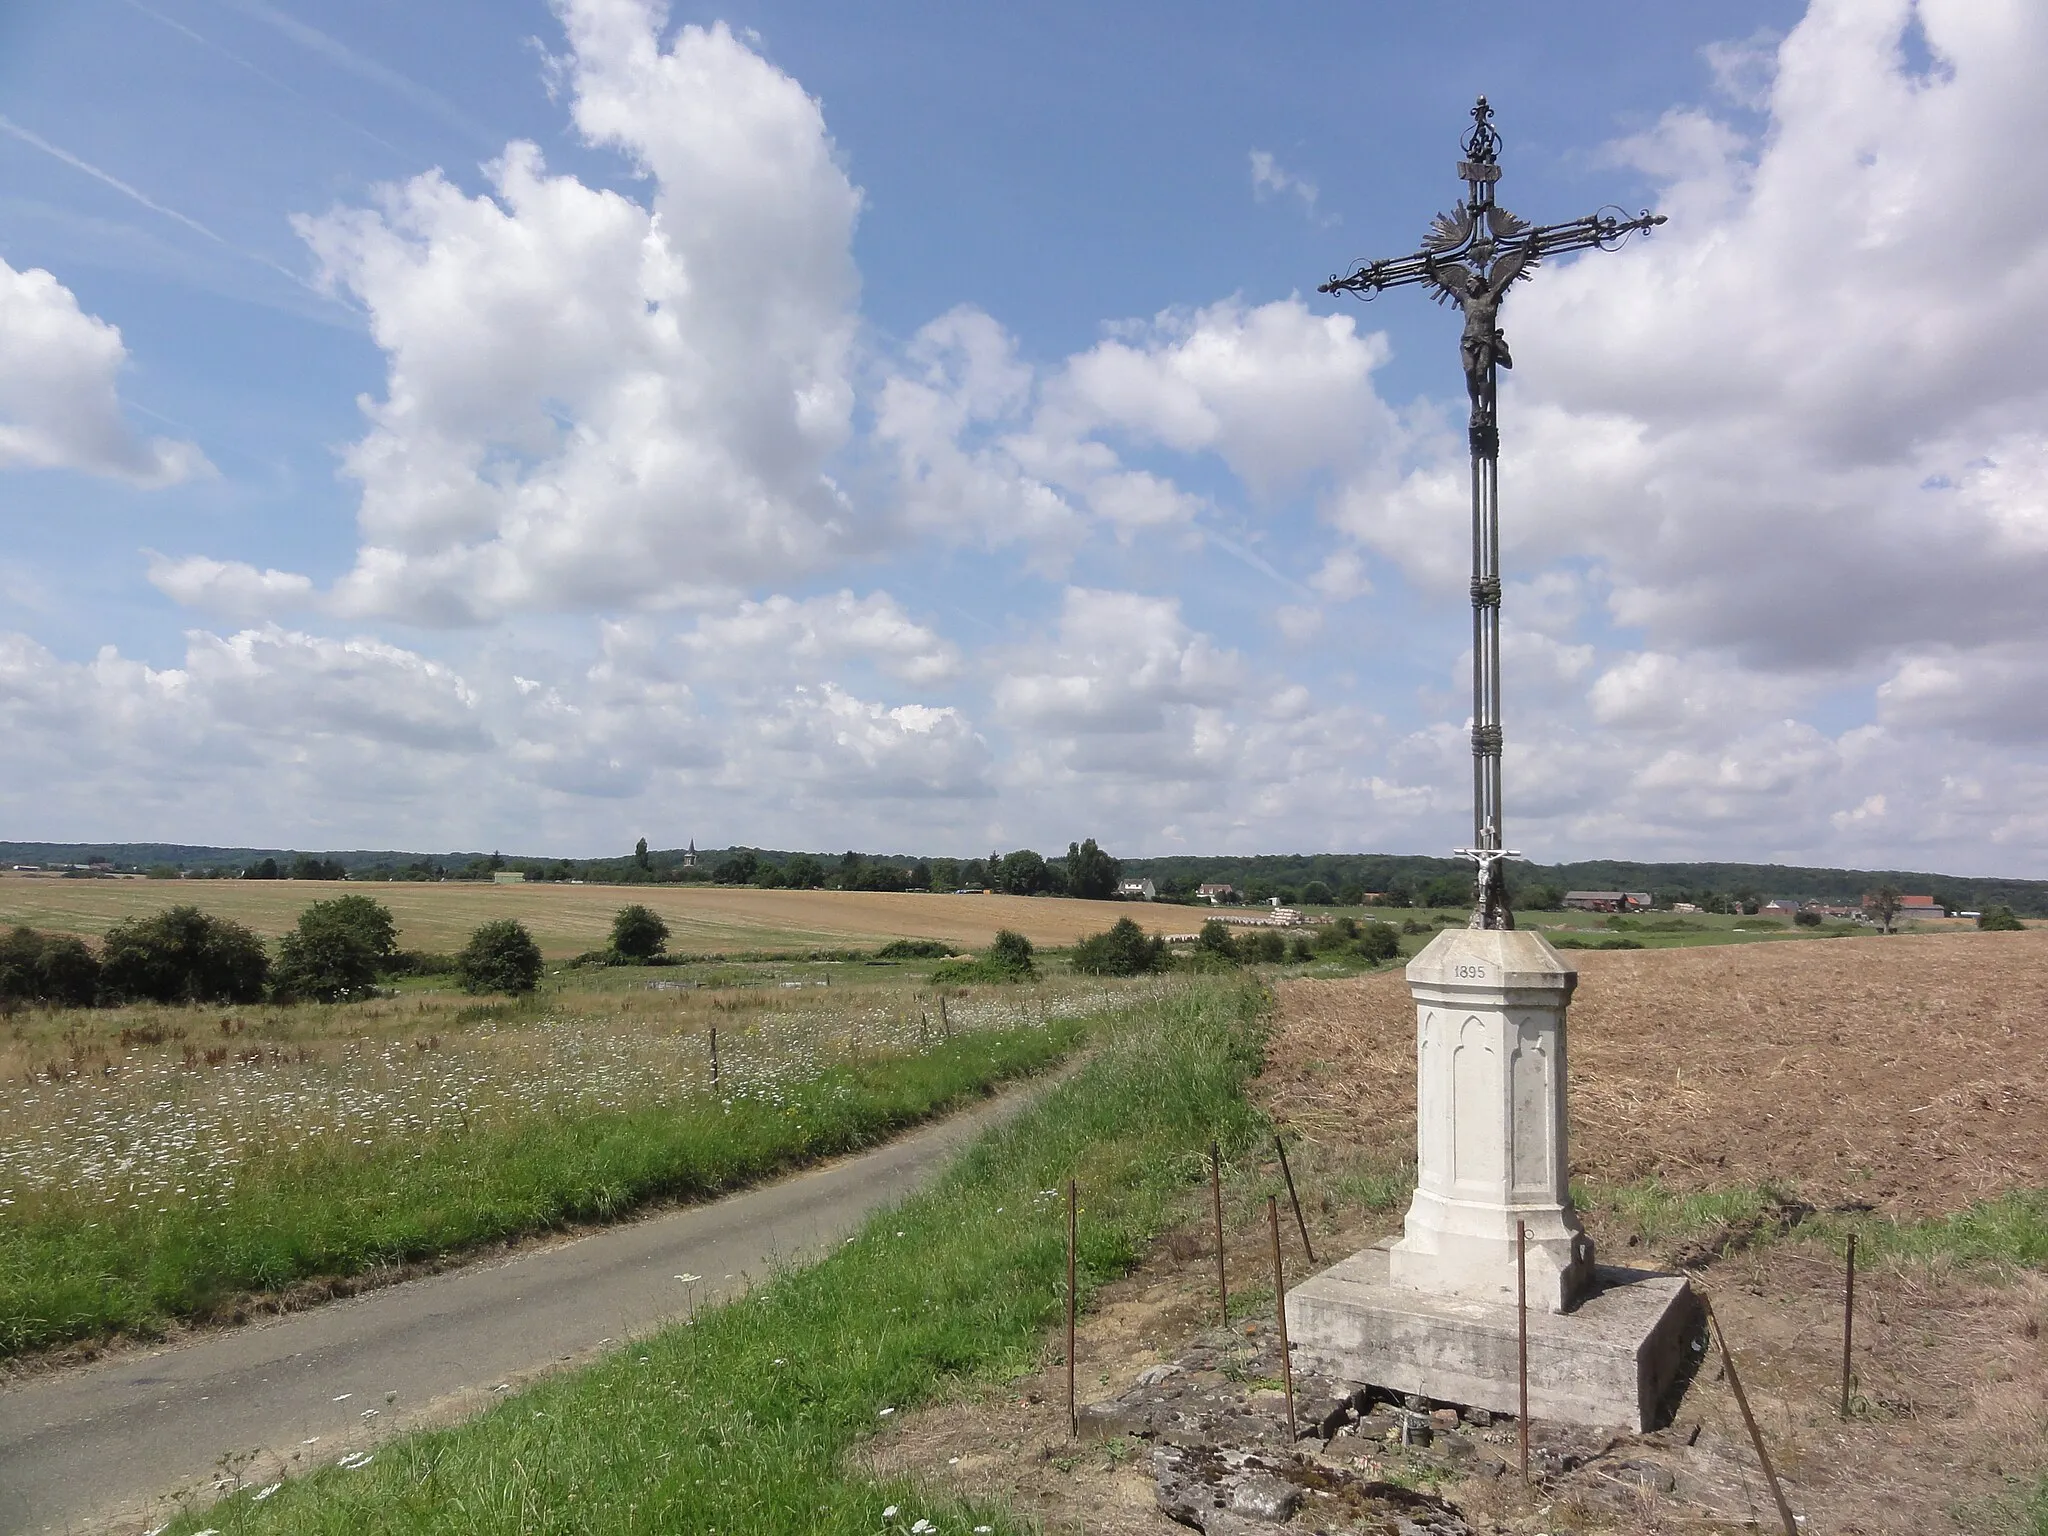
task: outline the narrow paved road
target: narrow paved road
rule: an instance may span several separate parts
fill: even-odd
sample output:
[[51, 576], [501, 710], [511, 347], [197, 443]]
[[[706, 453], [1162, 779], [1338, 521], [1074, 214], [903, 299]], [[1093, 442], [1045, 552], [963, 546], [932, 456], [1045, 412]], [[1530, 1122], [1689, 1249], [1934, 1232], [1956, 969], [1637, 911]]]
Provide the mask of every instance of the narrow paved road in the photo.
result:
[[910, 1193], [971, 1137], [1021, 1108], [1037, 1089], [1027, 1085], [877, 1149], [703, 1206], [682, 1209], [490, 1264], [457, 1270], [158, 1350], [137, 1352], [0, 1388], [0, 1534], [146, 1529], [167, 1516], [181, 1492], [209, 1497], [226, 1466], [250, 1482], [322, 1463], [416, 1425], [447, 1422], [477, 1411], [499, 1392], [732, 1293], [779, 1261], [814, 1256], [852, 1233], [871, 1212]]

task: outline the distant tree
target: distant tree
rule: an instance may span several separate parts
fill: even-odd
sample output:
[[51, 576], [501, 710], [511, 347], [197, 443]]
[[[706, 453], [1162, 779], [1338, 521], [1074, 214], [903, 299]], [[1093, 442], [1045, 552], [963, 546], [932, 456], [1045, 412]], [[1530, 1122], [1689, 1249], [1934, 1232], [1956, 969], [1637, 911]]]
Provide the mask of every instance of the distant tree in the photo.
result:
[[1863, 911], [1878, 923], [1883, 933], [1889, 934], [1902, 902], [1901, 893], [1892, 885], [1884, 884], [1864, 896]]
[[1426, 888], [1420, 905], [1432, 908], [1453, 909], [1470, 906], [1473, 895], [1472, 881], [1468, 878], [1448, 874], [1431, 880]]
[[974, 859], [967, 862], [960, 872], [959, 882], [962, 889], [979, 890], [989, 887], [989, 866], [980, 860]]
[[993, 889], [1010, 894], [1028, 896], [1044, 893], [1053, 886], [1053, 876], [1044, 858], [1033, 850], [1021, 849], [992, 860], [990, 882]]
[[933, 876], [931, 867], [927, 862], [920, 860], [913, 865], [907, 878], [907, 885], [910, 890], [929, 891], [932, 887]]
[[824, 884], [826, 872], [819, 860], [808, 854], [798, 854], [790, 860], [784, 868], [785, 885], [794, 889], [816, 889]]
[[1532, 886], [1514, 898], [1514, 904], [1524, 911], [1556, 911], [1562, 908], [1562, 893], [1554, 886], [1540, 884]]
[[1999, 905], [1986, 908], [1976, 919], [1976, 926], [1982, 931], [2011, 932], [2023, 931], [2025, 926], [2008, 906]]
[[750, 884], [760, 865], [757, 856], [750, 850], [742, 848], [734, 851], [720, 861], [713, 871], [713, 878], [718, 884], [735, 885]]
[[1116, 976], [1129, 976], [1163, 970], [1168, 963], [1166, 942], [1161, 938], [1148, 936], [1138, 923], [1127, 917], [1121, 918], [1106, 931], [1084, 939], [1074, 948], [1072, 962], [1075, 970], [1088, 974]]
[[1819, 927], [1822, 923], [1822, 917], [1820, 913], [1807, 908], [1803, 908], [1795, 912], [1793, 920], [1795, 925], [1803, 927]]
[[244, 873], [244, 878], [256, 880], [274, 880], [279, 878], [279, 867], [274, 857], [267, 857], [248, 868]]
[[[314, 856], [301, 854], [295, 857], [290, 868], [289, 877], [296, 880], [340, 880], [346, 878], [346, 869], [338, 861], [324, 860]], [[274, 862], [266, 859], [265, 863], [275, 868]]]
[[663, 953], [670, 930], [661, 917], [644, 905], [635, 903], [620, 909], [616, 915], [611, 930], [610, 947], [621, 956], [644, 962]]
[[537, 984], [543, 964], [540, 950], [524, 926], [514, 918], [485, 923], [475, 931], [457, 958], [457, 973], [464, 990], [474, 995], [495, 992], [518, 994], [531, 992]]
[[1070, 844], [1065, 863], [1067, 894], [1084, 899], [1101, 900], [1111, 899], [1116, 895], [1121, 876], [1121, 863], [1098, 846], [1092, 837], [1082, 842]]
[[1385, 905], [1398, 908], [1410, 908], [1416, 905], [1412, 886], [1405, 880], [1397, 879], [1386, 883], [1384, 890]]
[[1338, 895], [1338, 904], [1348, 907], [1364, 905], [1366, 892], [1362, 886], [1351, 884], [1344, 887]]
[[1327, 906], [1334, 904], [1335, 898], [1330, 886], [1321, 880], [1311, 880], [1301, 888], [1300, 900], [1304, 905]]
[[930, 871], [931, 889], [949, 891], [961, 888], [963, 876], [961, 862], [947, 857], [932, 861]]
[[646, 838], [642, 837], [636, 841], [633, 857], [633, 865], [641, 871], [651, 871], [652, 865]]
[[764, 860], [758, 862], [756, 872], [749, 883], [758, 889], [781, 889], [787, 884], [787, 876], [785, 870], [777, 865]]
[[252, 930], [229, 919], [213, 917], [190, 905], [173, 907], [146, 918], [129, 919], [110, 930], [101, 944], [101, 980], [104, 991], [113, 1000], [250, 1003], [262, 999], [270, 964], [261, 941]]
[[338, 928], [354, 934], [380, 967], [398, 952], [397, 927], [391, 909], [368, 895], [351, 894], [311, 904], [300, 916], [300, 930], [324, 927]]

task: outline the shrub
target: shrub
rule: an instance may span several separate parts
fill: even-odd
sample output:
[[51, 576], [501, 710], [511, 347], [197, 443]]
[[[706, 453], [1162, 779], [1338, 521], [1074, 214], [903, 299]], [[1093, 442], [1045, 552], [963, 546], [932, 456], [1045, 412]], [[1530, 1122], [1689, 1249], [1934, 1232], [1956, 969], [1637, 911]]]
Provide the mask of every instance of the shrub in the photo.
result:
[[620, 909], [614, 919], [610, 941], [612, 949], [631, 960], [647, 961], [662, 953], [670, 932], [664, 920], [645, 905], [636, 903]]
[[991, 947], [981, 955], [970, 959], [947, 960], [934, 968], [931, 978], [937, 986], [982, 983], [1006, 983], [1033, 979], [1036, 974], [1032, 944], [1024, 936], [1011, 930], [998, 930]]
[[89, 1006], [96, 1000], [100, 978], [100, 963], [80, 939], [64, 935], [46, 935], [20, 925], [0, 940], [0, 1005], [35, 1003], [75, 1007]]
[[1282, 962], [1286, 956], [1286, 941], [1278, 931], [1265, 927], [1247, 935], [1240, 942], [1240, 949], [1246, 958], [1254, 962], [1270, 964]]
[[1821, 914], [1817, 912], [1803, 909], [1795, 913], [1794, 919], [1796, 925], [1804, 927], [1819, 927], [1822, 922]]
[[346, 931], [356, 936], [375, 958], [380, 967], [387, 965], [398, 952], [396, 923], [390, 908], [367, 895], [353, 894], [314, 903], [302, 914], [299, 924], [302, 931], [312, 927], [327, 927]]
[[1310, 962], [1315, 956], [1314, 946], [1309, 935], [1297, 932], [1290, 941], [1288, 948], [1288, 958], [1295, 962]]
[[1335, 898], [1333, 892], [1327, 884], [1318, 880], [1310, 880], [1301, 890], [1300, 899], [1303, 904], [1324, 906], [1333, 905]]
[[1241, 957], [1239, 948], [1232, 935], [1229, 926], [1218, 919], [1211, 919], [1204, 923], [1198, 934], [1195, 953], [1199, 956], [1236, 964]]
[[1364, 925], [1357, 941], [1357, 954], [1376, 963], [1385, 963], [1399, 958], [1401, 951], [1399, 932], [1389, 923], [1374, 921]]
[[229, 919], [213, 917], [190, 905], [170, 908], [152, 916], [122, 922], [109, 931], [102, 944], [101, 983], [104, 994], [114, 1000], [251, 1003], [262, 999], [270, 962], [256, 933]]
[[1975, 923], [1980, 930], [2006, 932], [2023, 931], [2024, 925], [2008, 906], [1999, 905], [1988, 908], [1980, 914]]
[[538, 982], [543, 960], [539, 948], [521, 922], [506, 918], [479, 926], [457, 958], [457, 972], [464, 990], [472, 994], [495, 992], [518, 994], [532, 991]]
[[1150, 973], [1164, 969], [1168, 963], [1164, 938], [1149, 937], [1133, 918], [1120, 918], [1109, 930], [1082, 940], [1073, 950], [1074, 970], [1093, 975], [1126, 976]]
[[390, 976], [439, 976], [453, 974], [457, 969], [456, 956], [419, 950], [402, 950], [390, 956], [384, 966], [384, 973]]
[[875, 958], [883, 960], [927, 959], [941, 959], [954, 956], [958, 951], [942, 941], [927, 939], [897, 939], [883, 946], [876, 953]]
[[343, 926], [309, 923], [303, 915], [299, 927], [282, 937], [272, 983], [273, 998], [282, 1002], [302, 1000], [333, 1004], [365, 996], [372, 992], [380, 969], [377, 957], [357, 932]]
[[1021, 976], [1029, 976], [1035, 973], [1034, 949], [1029, 939], [1014, 930], [1000, 929], [985, 957], [992, 963], [1015, 972]]

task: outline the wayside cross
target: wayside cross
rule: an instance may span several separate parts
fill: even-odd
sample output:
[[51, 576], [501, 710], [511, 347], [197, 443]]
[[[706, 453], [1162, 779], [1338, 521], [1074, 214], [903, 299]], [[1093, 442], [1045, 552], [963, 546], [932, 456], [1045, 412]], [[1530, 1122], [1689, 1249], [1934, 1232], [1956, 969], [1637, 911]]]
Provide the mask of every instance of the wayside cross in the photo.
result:
[[1473, 125], [1461, 141], [1465, 156], [1457, 168], [1469, 191], [1449, 215], [1436, 216], [1421, 251], [1406, 257], [1366, 263], [1319, 286], [1319, 292], [1369, 298], [1387, 288], [1425, 283], [1439, 302], [1455, 302], [1465, 314], [1460, 349], [1470, 401], [1469, 430], [1472, 514], [1474, 847], [1456, 850], [1476, 863], [1473, 928], [1510, 929], [1514, 926], [1500, 863], [1515, 854], [1504, 848], [1501, 791], [1499, 620], [1502, 589], [1499, 571], [1497, 371], [1513, 365], [1498, 319], [1506, 291], [1547, 257], [1579, 250], [1616, 248], [1632, 234], [1665, 223], [1664, 216], [1644, 212], [1631, 219], [1613, 207], [1567, 222], [1535, 227], [1493, 202], [1500, 144], [1487, 99], [1481, 96], [1472, 110]]

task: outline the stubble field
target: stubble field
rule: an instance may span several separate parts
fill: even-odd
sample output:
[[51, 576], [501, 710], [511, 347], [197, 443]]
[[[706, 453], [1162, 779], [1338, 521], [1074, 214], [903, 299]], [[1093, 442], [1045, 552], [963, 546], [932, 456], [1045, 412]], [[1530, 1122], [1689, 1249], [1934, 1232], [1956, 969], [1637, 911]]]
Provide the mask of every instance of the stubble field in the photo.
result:
[[1036, 944], [1062, 946], [1105, 928], [1116, 916], [1135, 911], [1151, 931], [1193, 933], [1210, 914], [1206, 909], [1155, 904], [1137, 908], [1062, 898], [973, 895], [767, 890], [713, 886], [420, 883], [392, 882], [75, 880], [0, 876], [0, 927], [18, 924], [95, 938], [120, 921], [186, 903], [245, 924], [269, 939], [292, 929], [306, 905], [344, 893], [366, 893], [390, 907], [398, 923], [402, 948], [453, 953], [484, 922], [513, 917], [525, 923], [548, 958], [559, 959], [604, 946], [618, 908], [637, 901], [655, 910], [671, 928], [670, 951], [679, 954], [865, 946], [905, 937], [937, 939], [965, 948], [985, 947], [1001, 927], [1021, 932]]

